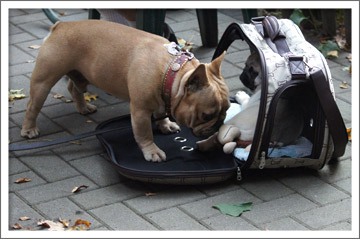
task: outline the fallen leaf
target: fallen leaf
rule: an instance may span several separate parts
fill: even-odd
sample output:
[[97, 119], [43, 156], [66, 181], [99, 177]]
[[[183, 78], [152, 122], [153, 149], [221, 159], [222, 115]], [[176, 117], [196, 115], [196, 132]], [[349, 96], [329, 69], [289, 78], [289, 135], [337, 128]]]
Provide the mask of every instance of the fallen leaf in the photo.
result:
[[69, 99], [67, 99], [66, 98], [65, 103], [69, 103], [73, 101]]
[[348, 58], [349, 62], [352, 62], [352, 54], [351, 53], [347, 55], [346, 58], [347, 60]]
[[347, 83], [346, 81], [342, 81], [342, 83], [339, 87], [343, 89], [347, 89], [348, 88]]
[[351, 143], [352, 139], [351, 134], [352, 128], [349, 128], [346, 130], [348, 135], [348, 139]]
[[240, 216], [244, 211], [250, 211], [252, 208], [252, 202], [246, 202], [248, 203], [232, 204], [218, 204], [213, 206], [213, 208], [219, 209], [223, 214], [230, 215], [236, 217]]
[[349, 73], [353, 72], [352, 71], [352, 63], [350, 66]]
[[85, 92], [84, 94], [84, 98], [86, 101], [91, 102], [93, 99], [94, 101], [97, 100], [98, 94], [93, 94], [89, 92]]
[[38, 49], [42, 46], [38, 45], [32, 45], [28, 47], [31, 49]]
[[93, 123], [93, 121], [91, 120], [87, 120], [86, 123]]
[[12, 101], [16, 99], [21, 99], [26, 97], [26, 95], [22, 93], [21, 93], [23, 89], [16, 90], [12, 89], [10, 89], [9, 92], [9, 101]]
[[28, 226], [26, 229], [27, 230], [31, 230]]
[[147, 197], [152, 196], [156, 196], [157, 194], [158, 193], [154, 193], [148, 192], [150, 193], [145, 193], [146, 198]]
[[64, 226], [65, 227], [69, 227], [69, 222], [70, 224], [69, 220], [64, 220], [66, 219], [59, 218], [59, 220]]
[[60, 99], [66, 97], [63, 95], [59, 94], [55, 94], [53, 97], [56, 99]]
[[336, 35], [335, 38], [335, 40], [340, 49], [345, 49], [346, 47], [346, 40], [340, 35]]
[[24, 216], [25, 217], [20, 217], [19, 220], [24, 221], [30, 220], [32, 218], [28, 217]]
[[31, 179], [29, 178], [19, 178], [19, 179], [14, 182], [17, 183], [23, 183], [31, 181]]
[[332, 50], [334, 51], [329, 51], [327, 54], [328, 57], [334, 57], [338, 58], [338, 51], [336, 50]]
[[27, 63], [31, 63], [35, 62], [35, 60], [28, 60]]
[[337, 51], [341, 49], [337, 46], [337, 44], [329, 40], [327, 40], [324, 44], [320, 44], [317, 49], [325, 56], [323, 57], [328, 57], [328, 53], [332, 51]]
[[58, 13], [63, 16], [63, 15], [67, 15], [65, 14], [67, 13], [63, 12]]
[[75, 193], [79, 191], [84, 188], [88, 188], [90, 186], [85, 185], [81, 185], [81, 186], [74, 187], [74, 190], [73, 188], [72, 193]]
[[342, 71], [350, 71], [350, 66], [346, 66], [342, 68]]
[[16, 223], [11, 227], [14, 229], [23, 229], [23, 228], [20, 224]]
[[64, 225], [60, 222], [55, 222], [50, 220], [46, 220], [40, 219], [37, 224], [39, 226], [47, 227], [49, 231], [63, 231], [65, 230]]
[[90, 228], [91, 223], [85, 220], [79, 219], [74, 223], [74, 225], [67, 230], [69, 231], [79, 231], [91, 229]]

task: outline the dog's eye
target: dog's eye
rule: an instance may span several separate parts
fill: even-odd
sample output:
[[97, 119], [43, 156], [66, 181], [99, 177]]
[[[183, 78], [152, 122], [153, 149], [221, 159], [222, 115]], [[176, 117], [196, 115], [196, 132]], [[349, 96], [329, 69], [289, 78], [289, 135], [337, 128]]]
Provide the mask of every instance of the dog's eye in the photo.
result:
[[213, 114], [209, 114], [203, 113], [202, 116], [203, 120], [206, 121], [211, 121], [209, 120], [213, 119], [214, 115]]

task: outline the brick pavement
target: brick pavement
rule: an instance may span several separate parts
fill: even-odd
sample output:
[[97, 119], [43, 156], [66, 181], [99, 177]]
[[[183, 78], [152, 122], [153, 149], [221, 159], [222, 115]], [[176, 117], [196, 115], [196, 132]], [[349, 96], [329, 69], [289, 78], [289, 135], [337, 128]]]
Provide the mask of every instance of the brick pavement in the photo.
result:
[[[320, 171], [305, 169], [265, 170], [258, 173], [240, 183], [233, 180], [213, 185], [199, 186], [179, 186], [175, 187], [145, 184], [129, 180], [119, 175], [113, 166], [107, 161], [107, 157], [99, 142], [94, 137], [82, 140], [82, 145], [71, 144], [30, 151], [9, 153], [9, 228], [16, 223], [34, 230], [39, 230], [35, 222], [41, 218], [55, 220], [60, 217], [75, 220], [82, 218], [92, 223], [91, 230], [283, 230], [351, 230], [351, 161], [351, 143], [349, 143], [345, 154], [337, 165], [326, 166]], [[93, 130], [99, 122], [113, 117], [129, 113], [128, 103], [119, 100], [90, 85], [90, 91], [99, 94], [99, 99], [93, 103], [99, 108], [96, 113], [84, 116], [78, 114], [73, 104], [68, 104], [52, 97], [56, 92], [70, 98], [64, 78], [51, 91], [40, 114], [38, 121], [42, 139], [51, 139], [64, 137]], [[24, 88], [24, 94], [29, 95], [29, 80], [35, 63], [28, 63], [29, 60], [35, 60], [38, 50], [30, 49], [29, 46], [42, 43], [42, 39], [47, 35], [51, 23], [41, 11], [36, 9], [11, 9], [9, 21], [10, 30], [9, 43], [9, 88], [18, 89]], [[195, 10], [178, 10], [167, 12], [166, 21], [173, 29], [178, 37], [192, 40], [195, 44], [193, 52], [199, 60], [209, 62], [215, 49], [202, 47]], [[332, 71], [339, 106], [347, 127], [351, 127], [351, 75], [341, 69], [349, 64], [345, 59], [346, 53], [341, 53], [339, 59], [329, 61]], [[222, 67], [222, 71], [232, 94], [242, 88], [238, 76], [249, 52], [247, 44], [237, 40], [229, 49]], [[25, 114], [27, 99], [14, 101], [9, 111], [9, 129], [11, 142], [26, 142], [20, 136], [21, 124]], [[245, 202], [254, 201], [253, 209], [238, 218], [229, 217], [212, 208], [213, 204]], [[218, 11], [219, 38], [230, 23], [242, 21], [241, 11], [231, 10]], [[58, 10], [66, 13], [61, 18], [65, 21], [84, 19], [87, 17], [87, 11], [80, 9]], [[84, 184], [90, 187], [76, 194], [70, 193], [74, 186]], [[33, 180], [25, 184], [14, 184], [13, 181], [21, 177], [27, 177]], [[342, 79], [349, 83], [348, 89], [339, 89]], [[17, 218], [28, 215], [32, 220], [21, 222]], [[149, 197], [144, 195], [149, 192], [157, 192], [157, 196]], [[89, 119], [94, 123], [84, 123]]]

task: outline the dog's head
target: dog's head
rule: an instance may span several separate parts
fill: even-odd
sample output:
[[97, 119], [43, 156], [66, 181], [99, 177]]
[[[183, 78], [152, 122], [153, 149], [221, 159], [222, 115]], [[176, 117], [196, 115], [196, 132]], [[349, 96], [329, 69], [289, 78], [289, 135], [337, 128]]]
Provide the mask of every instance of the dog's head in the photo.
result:
[[230, 107], [229, 96], [229, 91], [224, 79], [222, 77], [220, 73], [220, 66], [225, 55], [225, 51], [223, 54], [209, 64], [199, 64], [196, 69], [189, 73], [189, 76], [182, 80], [182, 86], [180, 87], [182, 92], [182, 97], [181, 99], [173, 110], [173, 116], [179, 124], [184, 125], [192, 129], [195, 136], [200, 137], [207, 137], [215, 133], [221, 125], [222, 125], [226, 115], [226, 110]]
[[260, 85], [261, 81], [261, 76], [260, 78], [261, 72], [261, 68], [259, 54], [257, 53], [252, 53], [248, 58], [245, 64], [245, 67], [241, 75], [240, 74], [240, 79], [245, 86], [252, 90], [255, 90], [258, 85]]

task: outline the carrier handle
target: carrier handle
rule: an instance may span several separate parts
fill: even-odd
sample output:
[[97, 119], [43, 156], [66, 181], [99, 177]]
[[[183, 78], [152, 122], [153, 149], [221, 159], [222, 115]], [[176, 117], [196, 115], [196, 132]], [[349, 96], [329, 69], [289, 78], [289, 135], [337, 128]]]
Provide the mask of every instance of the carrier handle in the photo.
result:
[[334, 144], [334, 148], [333, 157], [338, 158], [344, 155], [346, 146], [348, 142], [348, 137], [345, 125], [338, 107], [335, 101], [331, 92], [329, 84], [322, 70], [320, 69], [310, 74], [310, 78], [312, 79], [316, 92], [318, 96], [321, 107], [325, 115], [331, 136]]

